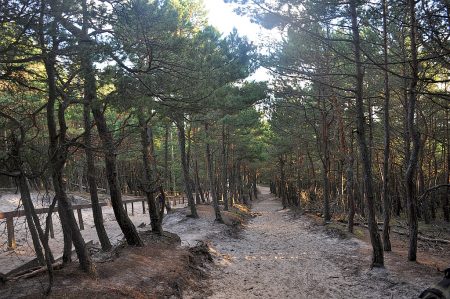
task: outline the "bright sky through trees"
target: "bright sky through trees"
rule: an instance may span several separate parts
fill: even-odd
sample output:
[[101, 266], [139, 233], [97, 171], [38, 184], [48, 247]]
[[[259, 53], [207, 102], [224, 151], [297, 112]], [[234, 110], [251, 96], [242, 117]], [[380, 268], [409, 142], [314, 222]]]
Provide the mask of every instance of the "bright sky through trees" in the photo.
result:
[[226, 3], [222, 0], [205, 0], [204, 2], [207, 10], [210, 23], [214, 26], [220, 31], [225, 34], [231, 32], [235, 27], [241, 35], [246, 35], [249, 39], [255, 43], [258, 42], [258, 34], [260, 34], [263, 29], [258, 25], [251, 22], [248, 17], [244, 16], [240, 16], [236, 14], [233, 9], [236, 5]]
[[[259, 25], [251, 22], [247, 16], [241, 16], [236, 14], [233, 9], [236, 5], [224, 2], [223, 0], [205, 0], [204, 2], [206, 10], [208, 11], [209, 22], [221, 32], [226, 35], [235, 28], [237, 29], [240, 35], [244, 35], [261, 49], [268, 44], [263, 43], [269, 39], [276, 40], [280, 38], [280, 34], [274, 34], [273, 32], [263, 28]], [[267, 70], [260, 68], [250, 77], [250, 80], [263, 81], [268, 80], [270, 76]]]

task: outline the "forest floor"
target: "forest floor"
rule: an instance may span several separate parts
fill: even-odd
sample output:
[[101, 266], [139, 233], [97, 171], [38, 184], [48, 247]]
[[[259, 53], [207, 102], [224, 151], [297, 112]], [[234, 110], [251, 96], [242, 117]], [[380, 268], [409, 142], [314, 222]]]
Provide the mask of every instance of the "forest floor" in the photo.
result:
[[[393, 252], [386, 254], [386, 269], [369, 269], [371, 250], [365, 229], [358, 227], [354, 236], [345, 232], [345, 225], [335, 222], [324, 226], [321, 218], [287, 209], [281, 210], [281, 201], [270, 194], [268, 188], [260, 187], [259, 199], [253, 202], [251, 211], [245, 207], [237, 205], [229, 212], [223, 212], [225, 224], [215, 223], [212, 205], [198, 205], [199, 220], [186, 217], [189, 213], [187, 208], [177, 209], [165, 217], [163, 225], [168, 232], [162, 238], [147, 232], [148, 224], [139, 229], [147, 246], [138, 248], [119, 245], [110, 253], [94, 252], [93, 257], [96, 262], [97, 276], [87, 276], [78, 270], [77, 263], [56, 271], [52, 298], [246, 298], [416, 298], [420, 292], [439, 281], [443, 275], [437, 269], [441, 270], [450, 259], [449, 245], [433, 247], [419, 241], [419, 263], [406, 262], [406, 239], [404, 235], [393, 234]], [[31, 278], [0, 284], [0, 298], [40, 298], [47, 284], [45, 273]]]
[[[250, 214], [248, 208], [237, 205], [228, 212], [223, 212], [224, 224], [214, 222], [214, 213], [211, 205], [198, 205], [197, 208], [200, 219], [186, 217], [189, 213], [187, 208], [175, 209], [164, 218], [163, 227], [169, 232], [165, 232], [163, 236], [157, 236], [149, 231], [148, 218], [144, 219], [142, 215], [132, 220], [146, 221], [139, 227], [139, 232], [146, 246], [141, 247], [126, 246], [123, 240], [115, 242], [115, 248], [109, 252], [101, 252], [95, 242], [90, 249], [96, 268], [96, 275], [89, 276], [80, 271], [76, 261], [60, 270], [55, 270], [55, 278], [50, 298], [183, 298], [185, 289], [196, 290], [203, 288], [203, 282], [211, 266], [212, 258], [207, 246], [202, 240], [209, 239], [212, 235], [230, 238]], [[5, 283], [0, 282], [0, 298], [48, 298], [43, 295], [48, 283], [48, 276], [43, 272], [28, 278], [13, 279]], [[9, 264], [5, 258], [4, 264]], [[107, 226], [109, 234], [111, 229]]]
[[[438, 260], [442, 265], [449, 261], [449, 246], [444, 250], [445, 254], [434, 259], [431, 263], [423, 247], [419, 247], [419, 263], [407, 262], [403, 243], [401, 239], [393, 242], [393, 252], [386, 254], [386, 269], [369, 269], [371, 254], [371, 248], [363, 233], [360, 239], [350, 236], [336, 226], [324, 226], [318, 223], [318, 219], [309, 215], [299, 215], [287, 209], [282, 211], [280, 201], [270, 194], [268, 188], [262, 187], [258, 202], [253, 203], [252, 210], [258, 216], [250, 221], [236, 238], [226, 238], [216, 236], [209, 239], [210, 250], [214, 253], [216, 266], [212, 268], [209, 279], [205, 283], [205, 287], [201, 293], [195, 291], [188, 294], [187, 298], [362, 298], [415, 298], [425, 289], [439, 281], [443, 275], [436, 268], [434, 263]], [[391, 239], [397, 239], [395, 234]]]

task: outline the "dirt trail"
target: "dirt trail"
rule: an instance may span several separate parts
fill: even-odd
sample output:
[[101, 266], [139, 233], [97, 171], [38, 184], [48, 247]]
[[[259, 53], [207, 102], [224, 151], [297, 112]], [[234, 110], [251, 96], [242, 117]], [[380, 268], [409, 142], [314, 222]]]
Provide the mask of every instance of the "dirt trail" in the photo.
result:
[[216, 261], [217, 266], [212, 271], [211, 276], [207, 283], [210, 291], [209, 298], [407, 298], [415, 298], [425, 288], [439, 279], [439, 273], [414, 263], [409, 272], [402, 271], [401, 274], [391, 269], [368, 269], [370, 256], [367, 244], [355, 238], [349, 239], [334, 238], [315, 225], [305, 215], [295, 219], [289, 211], [281, 209], [281, 203], [270, 194], [268, 188], [262, 187], [259, 201], [254, 203], [252, 211], [261, 214], [250, 221], [237, 239], [220, 236], [210, 238], [211, 245], [217, 256]]

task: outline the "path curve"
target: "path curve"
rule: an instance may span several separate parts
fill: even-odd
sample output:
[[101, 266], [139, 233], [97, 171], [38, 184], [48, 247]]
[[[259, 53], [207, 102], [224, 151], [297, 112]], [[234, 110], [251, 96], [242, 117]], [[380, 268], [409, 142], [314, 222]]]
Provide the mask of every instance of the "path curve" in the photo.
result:
[[212, 249], [218, 257], [215, 261], [217, 265], [212, 271], [211, 276], [207, 283], [212, 294], [209, 298], [354, 298], [414, 298], [433, 281], [432, 277], [413, 280], [395, 274], [385, 269], [368, 270], [370, 256], [367, 256], [368, 245], [357, 239], [340, 239], [331, 236], [315, 225], [305, 216], [295, 217], [287, 210], [282, 210], [280, 201], [270, 194], [268, 188], [260, 187], [259, 201], [254, 202], [252, 210], [260, 215], [250, 221], [237, 239], [219, 237], [210, 239]]

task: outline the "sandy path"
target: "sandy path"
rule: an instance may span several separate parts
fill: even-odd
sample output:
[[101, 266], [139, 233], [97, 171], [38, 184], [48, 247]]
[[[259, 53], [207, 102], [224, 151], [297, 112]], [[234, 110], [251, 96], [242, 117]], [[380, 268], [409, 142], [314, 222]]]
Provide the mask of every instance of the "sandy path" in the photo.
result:
[[358, 239], [335, 239], [315, 226], [304, 216], [294, 219], [289, 212], [281, 209], [280, 202], [269, 194], [268, 188], [261, 188], [260, 201], [253, 204], [253, 211], [261, 214], [252, 220], [237, 239], [225, 238], [219, 235], [210, 239], [213, 250], [217, 251], [216, 267], [212, 270], [211, 276], [207, 283], [212, 293], [211, 298], [414, 298], [425, 288], [439, 277], [434, 273], [427, 276], [413, 274], [409, 275], [399, 275], [387, 269], [368, 270], [369, 258], [367, 254], [368, 245]]

